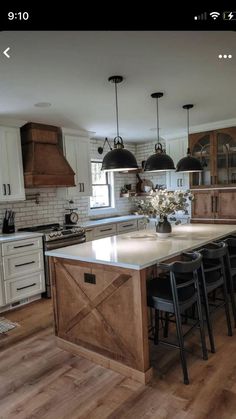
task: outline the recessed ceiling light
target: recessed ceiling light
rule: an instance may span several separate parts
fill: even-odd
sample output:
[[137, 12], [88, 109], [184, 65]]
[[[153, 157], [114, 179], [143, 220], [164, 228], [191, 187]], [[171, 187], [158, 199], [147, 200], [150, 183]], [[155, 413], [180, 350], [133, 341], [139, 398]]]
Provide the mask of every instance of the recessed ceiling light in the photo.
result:
[[40, 107], [43, 108], [46, 107], [44, 108], [49, 107], [51, 106], [51, 103], [47, 102], [39, 102], [33, 105], [36, 107]]

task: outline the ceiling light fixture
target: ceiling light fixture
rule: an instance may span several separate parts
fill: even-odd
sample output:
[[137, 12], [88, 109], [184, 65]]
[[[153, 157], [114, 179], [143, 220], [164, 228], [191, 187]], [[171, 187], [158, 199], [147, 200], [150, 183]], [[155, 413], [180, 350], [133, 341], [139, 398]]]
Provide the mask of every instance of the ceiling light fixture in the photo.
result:
[[158, 100], [158, 99], [162, 97], [163, 97], [163, 93], [159, 92], [151, 94], [151, 97], [156, 99], [157, 109], [157, 144], [155, 144], [155, 154], [151, 155], [147, 160], [144, 169], [145, 171], [152, 172], [170, 171], [175, 170], [175, 168], [174, 163], [171, 157], [165, 153], [165, 149], [164, 151], [161, 142], [160, 144], [160, 140], [159, 131], [160, 131], [159, 124]]
[[[114, 140], [114, 149], [108, 152], [104, 157], [101, 170], [108, 171], [127, 171], [136, 170], [138, 167], [136, 159], [132, 153], [124, 148], [123, 140], [119, 133], [118, 109], [117, 85], [123, 81], [123, 76], [112, 76], [108, 78], [108, 81], [115, 84], [115, 92], [116, 114], [116, 120], [117, 134]], [[109, 143], [107, 139], [108, 145]], [[104, 144], [105, 146], [105, 141]]]
[[[200, 172], [204, 169], [203, 168], [200, 161], [196, 158], [192, 156], [191, 157], [190, 148], [188, 148], [187, 151], [187, 156], [179, 160], [176, 167], [176, 172], [190, 172], [188, 173], [195, 172]], [[187, 104], [182, 107], [187, 110], [187, 132], [188, 142], [189, 140], [189, 109], [192, 109], [194, 105], [192, 104]]]

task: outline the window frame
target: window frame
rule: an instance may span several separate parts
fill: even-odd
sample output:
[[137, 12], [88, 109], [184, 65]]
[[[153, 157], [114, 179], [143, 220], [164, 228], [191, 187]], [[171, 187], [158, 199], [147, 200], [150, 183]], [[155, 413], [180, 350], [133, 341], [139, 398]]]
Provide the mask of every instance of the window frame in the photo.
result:
[[[111, 184], [109, 181], [109, 173], [107, 172], [105, 172], [106, 183], [103, 183], [91, 184], [92, 188], [92, 193], [93, 191], [93, 186], [100, 186], [98, 185], [104, 186], [108, 186], [108, 205], [92, 207], [90, 202], [90, 209], [91, 211], [95, 210], [108, 209], [112, 207], [112, 199], [111, 188]], [[102, 161], [101, 161], [93, 159], [91, 161], [91, 174], [92, 172], [92, 164], [95, 163], [100, 163], [102, 166]], [[90, 196], [93, 197], [93, 196], [94, 195]]]

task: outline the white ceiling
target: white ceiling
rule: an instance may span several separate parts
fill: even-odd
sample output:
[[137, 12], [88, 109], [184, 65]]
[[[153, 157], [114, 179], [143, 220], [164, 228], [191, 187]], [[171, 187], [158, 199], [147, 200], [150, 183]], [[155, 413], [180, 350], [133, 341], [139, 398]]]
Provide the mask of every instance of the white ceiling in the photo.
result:
[[[116, 133], [115, 116], [115, 103], [114, 86], [106, 80], [112, 75], [121, 75], [126, 79], [118, 87], [120, 133], [126, 141], [142, 142], [156, 139], [156, 104], [149, 94], [158, 91], [164, 91], [164, 96], [159, 102], [161, 137], [176, 136], [184, 130], [186, 133], [186, 112], [181, 107], [187, 103], [192, 103], [196, 106], [190, 111], [190, 126], [192, 131], [199, 125], [228, 120], [236, 117], [236, 32], [160, 32], [156, 31], [130, 32], [91, 31], [77, 32], [40, 32], [0, 32], [1, 51], [10, 46], [10, 60], [1, 54], [0, 81], [0, 119], [4, 118], [46, 123], [76, 129], [94, 131], [97, 138], [114, 137]], [[33, 105], [39, 102], [49, 102], [53, 105], [49, 108], [38, 108]], [[233, 55], [233, 59], [218, 59], [220, 53]]]

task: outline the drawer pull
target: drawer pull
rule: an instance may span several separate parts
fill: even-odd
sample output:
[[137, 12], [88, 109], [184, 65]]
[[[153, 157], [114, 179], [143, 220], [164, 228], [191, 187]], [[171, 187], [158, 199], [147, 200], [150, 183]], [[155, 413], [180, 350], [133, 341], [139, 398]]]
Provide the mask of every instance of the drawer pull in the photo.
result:
[[15, 248], [13, 249], [20, 248], [27, 247], [35, 245], [33, 244], [35, 243], [30, 243], [28, 244], [20, 245], [12, 247]]
[[113, 230], [111, 229], [113, 228], [107, 228], [105, 229], [101, 229], [100, 232], [109, 231]]
[[133, 225], [135, 224], [126, 224], [128, 225], [123, 225], [122, 228], [131, 227], [135, 226]]
[[36, 263], [34, 262], [36, 261], [32, 261], [28, 262], [20, 264], [15, 265], [15, 267], [18, 267], [28, 265]]
[[25, 286], [18, 288], [16, 288], [17, 291], [28, 288], [32, 287], [36, 285], [36, 283], [31, 283], [33, 284]]

